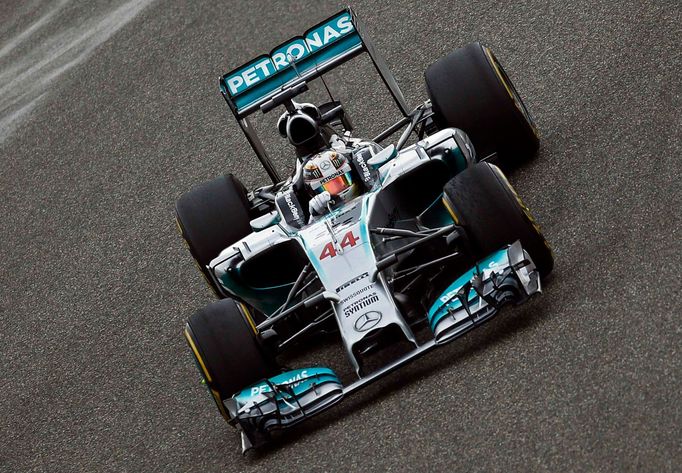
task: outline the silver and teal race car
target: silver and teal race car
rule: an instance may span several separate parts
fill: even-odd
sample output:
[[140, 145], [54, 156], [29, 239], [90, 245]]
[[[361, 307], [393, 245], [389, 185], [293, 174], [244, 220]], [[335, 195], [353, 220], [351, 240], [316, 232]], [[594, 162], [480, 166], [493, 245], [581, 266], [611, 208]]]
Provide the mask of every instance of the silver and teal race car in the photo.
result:
[[[415, 108], [408, 107], [398, 85], [352, 10], [346, 9], [219, 79], [222, 95], [273, 183], [248, 191], [232, 173], [201, 184], [179, 198], [176, 209], [178, 227], [205, 279], [220, 299], [190, 316], [184, 334], [204, 381], [222, 416], [241, 433], [243, 451], [266, 443], [275, 432], [291, 426], [335, 404], [358, 389], [491, 319], [506, 303], [521, 303], [541, 290], [541, 281], [553, 268], [553, 254], [537, 223], [503, 174], [534, 155], [538, 146], [537, 128], [506, 73], [489, 48], [472, 42], [432, 64], [424, 74], [429, 98]], [[308, 92], [308, 84], [361, 53], [367, 53], [402, 116], [396, 123], [372, 139], [354, 137], [351, 119], [339, 100], [316, 105], [293, 100]], [[281, 178], [248, 118], [255, 113], [266, 113], [282, 107], [277, 129], [289, 143], [296, 165], [292, 176]], [[296, 368], [282, 368], [290, 347], [302, 351], [314, 340], [339, 341], [351, 368], [344, 372], [312, 362]]]

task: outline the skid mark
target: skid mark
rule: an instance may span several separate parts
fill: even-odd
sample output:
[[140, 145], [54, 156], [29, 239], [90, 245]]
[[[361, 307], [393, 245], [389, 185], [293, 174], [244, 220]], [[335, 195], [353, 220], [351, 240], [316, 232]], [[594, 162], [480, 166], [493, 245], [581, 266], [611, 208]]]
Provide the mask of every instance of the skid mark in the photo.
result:
[[0, 49], [0, 144], [30, 116], [32, 110], [47, 96], [63, 74], [73, 67], [84, 62], [96, 49], [155, 0], [130, 0], [107, 12], [95, 12], [91, 18], [68, 18], [68, 0], [62, 0], [52, 6], [26, 28], [11, 38]]

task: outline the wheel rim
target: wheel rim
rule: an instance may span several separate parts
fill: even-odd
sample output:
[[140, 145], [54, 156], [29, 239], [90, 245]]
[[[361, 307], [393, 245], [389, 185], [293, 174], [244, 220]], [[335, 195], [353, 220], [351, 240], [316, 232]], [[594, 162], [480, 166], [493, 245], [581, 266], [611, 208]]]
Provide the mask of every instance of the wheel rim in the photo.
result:
[[539, 131], [532, 116], [526, 107], [512, 83], [503, 68], [489, 48], [484, 47], [484, 51], [497, 76], [515, 105], [531, 128], [532, 131], [535, 137], [539, 139]]

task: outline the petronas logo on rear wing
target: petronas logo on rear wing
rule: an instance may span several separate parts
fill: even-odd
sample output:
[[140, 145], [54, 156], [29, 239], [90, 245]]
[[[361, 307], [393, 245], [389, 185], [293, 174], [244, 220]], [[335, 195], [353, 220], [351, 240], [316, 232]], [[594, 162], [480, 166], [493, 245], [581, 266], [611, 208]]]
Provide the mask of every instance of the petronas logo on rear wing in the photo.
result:
[[344, 10], [310, 29], [301, 36], [297, 36], [274, 48], [269, 54], [260, 56], [223, 76], [221, 82], [221, 90], [233, 103], [238, 113], [254, 109], [267, 100], [271, 95], [295, 80], [300, 76], [312, 75], [317, 76], [321, 72], [316, 70], [322, 66], [326, 69], [335, 67], [351, 57], [353, 53], [361, 51], [363, 44], [355, 26], [353, 15], [349, 10]]

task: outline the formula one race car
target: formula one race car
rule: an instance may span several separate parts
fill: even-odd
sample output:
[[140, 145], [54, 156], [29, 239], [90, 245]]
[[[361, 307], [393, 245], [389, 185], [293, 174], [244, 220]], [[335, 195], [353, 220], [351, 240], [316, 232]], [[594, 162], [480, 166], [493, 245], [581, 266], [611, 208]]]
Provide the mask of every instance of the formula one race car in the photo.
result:
[[[220, 300], [192, 314], [183, 332], [205, 382], [222, 416], [241, 433], [243, 451], [267, 442], [273, 432], [287, 428], [327, 408], [362, 387], [427, 352], [453, 340], [493, 317], [505, 303], [521, 303], [541, 290], [541, 279], [553, 270], [553, 254], [539, 227], [500, 169], [511, 169], [534, 154], [539, 144], [536, 128], [518, 93], [490, 49], [474, 42], [433, 63], [424, 74], [430, 99], [410, 110], [397, 84], [352, 10], [346, 9], [219, 79], [222, 94], [273, 183], [249, 192], [231, 173], [197, 186], [179, 199], [176, 207], [178, 227], [200, 269]], [[340, 102], [333, 100], [318, 106], [292, 100], [308, 90], [308, 84], [339, 65], [366, 51], [403, 117], [372, 140], [353, 137], [351, 120]], [[296, 171], [282, 180], [247, 118], [256, 112], [266, 113], [283, 106], [277, 130], [296, 152]], [[290, 347], [305, 348], [311, 341], [339, 338], [352, 368], [345, 381], [329, 367], [313, 365], [283, 370], [280, 362]], [[408, 347], [386, 359], [386, 349], [400, 345]], [[395, 144], [381, 144], [402, 129]]]

